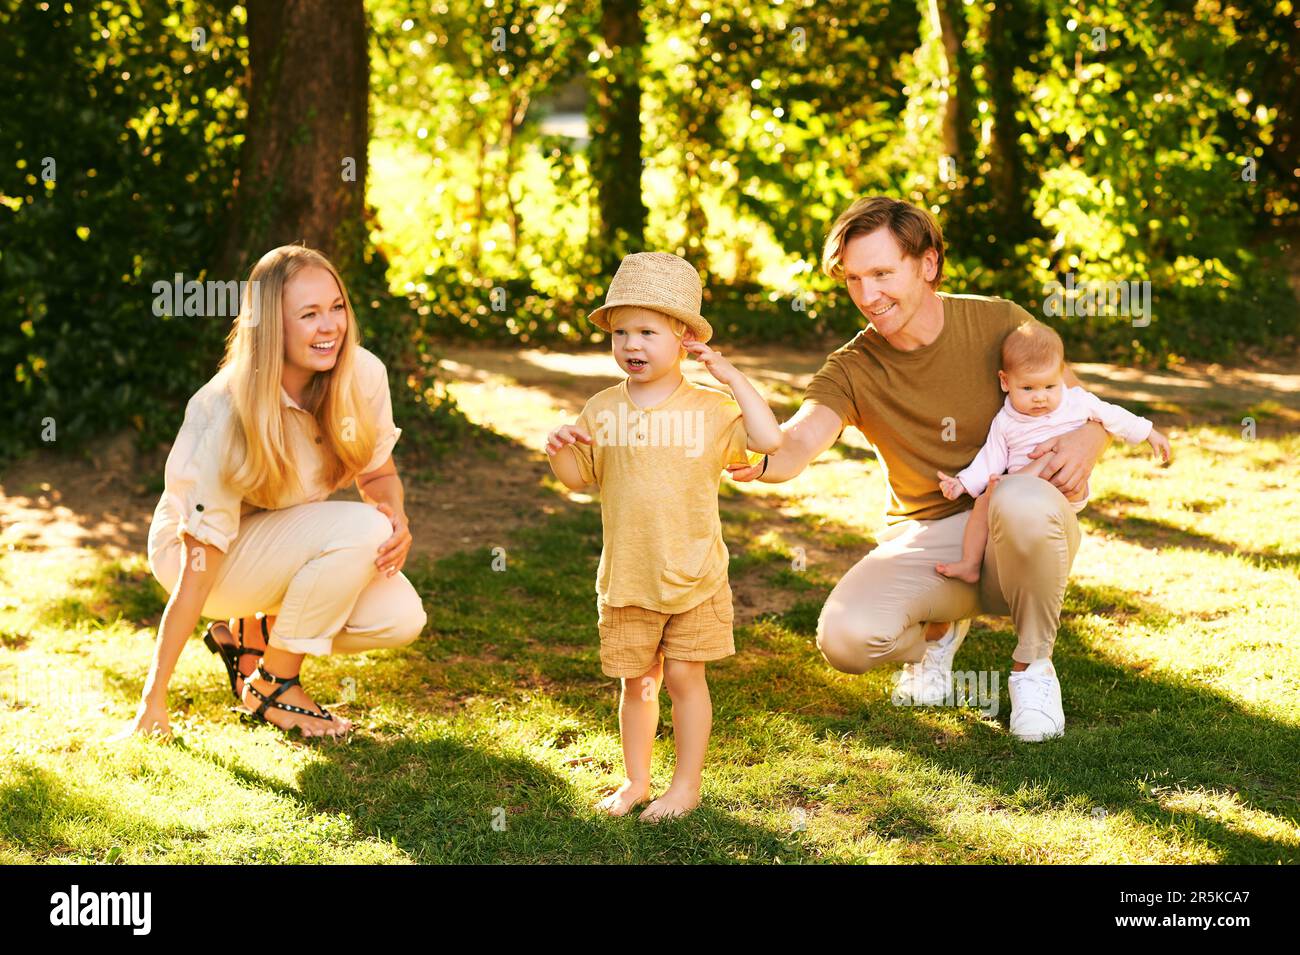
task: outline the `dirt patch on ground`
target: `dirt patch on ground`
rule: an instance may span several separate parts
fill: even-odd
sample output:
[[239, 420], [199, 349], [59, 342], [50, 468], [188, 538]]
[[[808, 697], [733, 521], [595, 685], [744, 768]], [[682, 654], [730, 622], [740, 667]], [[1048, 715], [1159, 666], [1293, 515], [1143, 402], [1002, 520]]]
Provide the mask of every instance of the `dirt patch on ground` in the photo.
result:
[[[607, 351], [556, 352], [537, 349], [449, 348], [439, 366], [467, 417], [506, 439], [487, 446], [468, 445], [439, 464], [430, 479], [405, 481], [416, 554], [436, 557], [477, 546], [509, 546], [516, 531], [590, 501], [585, 495], [566, 495], [553, 484], [541, 447], [548, 431], [574, 417], [588, 397], [619, 380], [618, 369]], [[36, 451], [0, 475], [0, 548], [37, 551], [100, 549], [112, 556], [145, 553], [150, 520], [160, 492], [166, 449], [138, 455], [127, 431], [76, 454]], [[1291, 430], [1300, 419], [1300, 359], [1293, 355], [1243, 368], [1191, 364], [1174, 371], [1144, 372], [1113, 365], [1085, 364], [1075, 368], [1086, 385], [1108, 400], [1146, 403], [1157, 417], [1190, 423], [1199, 420], [1230, 421], [1254, 412], [1261, 415], [1260, 434], [1273, 427]], [[823, 353], [767, 347], [731, 357], [777, 407], [794, 401], [825, 358]], [[860, 549], [823, 546], [812, 529], [790, 519], [780, 493], [750, 494], [732, 505], [756, 509], [759, 523], [780, 529], [784, 538], [804, 548], [809, 565], [834, 578], [861, 556]], [[760, 582], [745, 577], [736, 581], [739, 609], [746, 615], [774, 608]], [[713, 383], [697, 363], [686, 366], [692, 380]], [[336, 495], [339, 499], [357, 499], [354, 490]]]

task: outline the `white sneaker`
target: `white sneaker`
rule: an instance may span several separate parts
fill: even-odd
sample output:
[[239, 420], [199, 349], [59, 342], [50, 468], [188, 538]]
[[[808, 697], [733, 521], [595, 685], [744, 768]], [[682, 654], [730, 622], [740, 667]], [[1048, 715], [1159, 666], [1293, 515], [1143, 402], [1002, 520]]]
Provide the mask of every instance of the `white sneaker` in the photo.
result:
[[935, 641], [929, 641], [924, 658], [920, 662], [904, 664], [891, 698], [894, 705], [929, 706], [943, 705], [953, 695], [952, 672], [953, 658], [971, 628], [971, 618], [952, 622], [944, 636]]
[[1010, 673], [1008, 687], [1011, 699], [1010, 732], [1021, 741], [1034, 742], [1063, 735], [1065, 722], [1063, 711], [1060, 685], [1051, 659], [1041, 659], [1032, 663], [1023, 671]]

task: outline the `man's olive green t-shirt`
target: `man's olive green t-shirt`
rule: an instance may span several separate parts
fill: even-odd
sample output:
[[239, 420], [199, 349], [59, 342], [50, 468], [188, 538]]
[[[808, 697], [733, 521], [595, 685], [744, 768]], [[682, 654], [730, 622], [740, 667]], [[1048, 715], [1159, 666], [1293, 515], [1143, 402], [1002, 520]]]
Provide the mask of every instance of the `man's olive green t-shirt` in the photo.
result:
[[998, 381], [1001, 345], [1007, 334], [1032, 317], [1020, 306], [1000, 298], [940, 293], [944, 311], [943, 328], [934, 342], [912, 351], [895, 349], [870, 325], [829, 357], [807, 387], [805, 400], [827, 406], [845, 422], [858, 428], [874, 448], [883, 467], [888, 488], [887, 523], [944, 518], [970, 508], [974, 502], [966, 495], [951, 502], [939, 490], [937, 470], [953, 475], [970, 464], [986, 440], [990, 425], [1005, 400]]

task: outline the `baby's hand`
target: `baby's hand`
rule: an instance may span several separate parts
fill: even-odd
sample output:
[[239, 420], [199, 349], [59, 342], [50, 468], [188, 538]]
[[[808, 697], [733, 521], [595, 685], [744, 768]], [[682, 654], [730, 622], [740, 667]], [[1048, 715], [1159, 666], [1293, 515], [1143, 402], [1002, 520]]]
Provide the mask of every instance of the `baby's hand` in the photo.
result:
[[705, 343], [697, 341], [689, 334], [683, 338], [683, 345], [695, 358], [701, 362], [715, 379], [724, 384], [731, 385], [740, 375], [739, 371], [717, 351], [711, 348]]
[[1168, 464], [1171, 460], [1172, 455], [1170, 442], [1167, 437], [1157, 430], [1152, 429], [1147, 441], [1153, 449], [1157, 457], [1161, 459], [1164, 464]]
[[592, 439], [584, 432], [575, 425], [566, 425], [549, 432], [545, 449], [548, 456], [553, 456], [564, 448], [577, 442], [581, 442], [588, 445], [592, 444]]
[[966, 491], [965, 487], [958, 478], [947, 475], [943, 471], [938, 471], [937, 474], [940, 480], [940, 489], [947, 500], [955, 500], [962, 496]]

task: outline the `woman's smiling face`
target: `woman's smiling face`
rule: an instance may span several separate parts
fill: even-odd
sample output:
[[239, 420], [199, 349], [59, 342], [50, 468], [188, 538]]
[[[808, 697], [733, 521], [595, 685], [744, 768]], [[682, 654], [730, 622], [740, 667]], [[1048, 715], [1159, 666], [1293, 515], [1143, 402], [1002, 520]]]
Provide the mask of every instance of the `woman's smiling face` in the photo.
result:
[[329, 271], [319, 267], [308, 267], [300, 270], [285, 282], [282, 295], [285, 365], [308, 374], [330, 370], [334, 366], [345, 339], [348, 325], [347, 310], [341, 290]]

